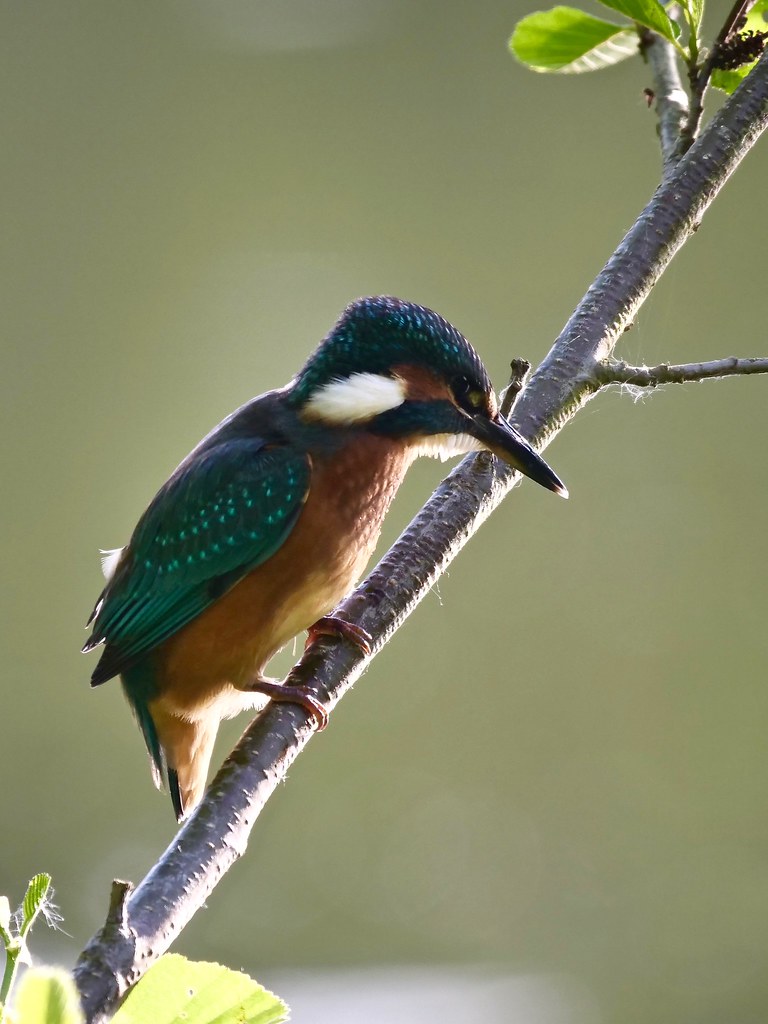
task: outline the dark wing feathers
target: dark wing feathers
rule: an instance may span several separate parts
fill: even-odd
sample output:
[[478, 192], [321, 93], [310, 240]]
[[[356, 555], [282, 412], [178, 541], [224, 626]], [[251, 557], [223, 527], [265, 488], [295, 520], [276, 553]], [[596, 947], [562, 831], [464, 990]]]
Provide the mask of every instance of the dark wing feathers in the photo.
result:
[[85, 648], [105, 641], [107, 646], [91, 680], [94, 686], [118, 674], [191, 621], [247, 573], [270, 557], [282, 545], [296, 522], [309, 489], [310, 467], [308, 455], [287, 447], [270, 447], [260, 438], [230, 440], [193, 454], [179, 469], [158, 494], [138, 524], [126, 553], [107, 587], [93, 624], [93, 634]]

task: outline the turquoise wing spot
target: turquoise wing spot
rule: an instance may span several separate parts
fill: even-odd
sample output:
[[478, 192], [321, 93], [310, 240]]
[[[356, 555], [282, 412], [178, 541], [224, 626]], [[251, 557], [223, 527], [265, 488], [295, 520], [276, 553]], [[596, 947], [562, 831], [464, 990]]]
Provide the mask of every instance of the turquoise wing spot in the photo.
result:
[[[125, 569], [107, 586], [99, 613], [94, 621], [94, 637], [106, 640], [107, 646], [92, 679], [95, 685], [124, 671], [204, 611], [213, 601], [278, 550], [290, 533], [301, 512], [309, 488], [310, 466], [307, 455], [288, 448], [268, 447], [259, 439], [241, 439], [224, 443], [189, 458], [160, 491], [140, 521], [129, 544]], [[159, 545], [164, 549], [161, 563], [149, 556]], [[212, 511], [226, 506], [226, 514], [212, 515]]]

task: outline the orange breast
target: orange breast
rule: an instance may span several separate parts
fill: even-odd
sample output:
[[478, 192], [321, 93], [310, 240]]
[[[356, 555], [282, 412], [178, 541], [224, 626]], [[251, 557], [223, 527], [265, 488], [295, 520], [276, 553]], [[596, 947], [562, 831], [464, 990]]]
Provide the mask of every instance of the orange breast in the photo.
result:
[[383, 519], [411, 461], [411, 455], [398, 444], [383, 438], [365, 437], [352, 443], [331, 460], [315, 459], [309, 494], [298, 522], [282, 547], [191, 623], [160, 646], [155, 656], [161, 703], [172, 713], [192, 720], [232, 698], [235, 688], [262, 671], [269, 660], [286, 642], [331, 610], [359, 579], [377, 542]]

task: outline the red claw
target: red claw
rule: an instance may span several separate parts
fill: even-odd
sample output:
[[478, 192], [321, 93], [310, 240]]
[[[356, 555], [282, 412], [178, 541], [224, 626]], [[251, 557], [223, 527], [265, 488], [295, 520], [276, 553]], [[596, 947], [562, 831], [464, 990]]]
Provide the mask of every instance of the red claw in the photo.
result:
[[323, 731], [327, 726], [329, 719], [329, 713], [319, 699], [304, 686], [285, 685], [269, 680], [256, 679], [248, 685], [248, 690], [261, 693], [269, 697], [274, 701], [279, 702], [294, 703], [303, 708], [314, 721], [317, 731]]
[[327, 636], [341, 637], [353, 643], [366, 657], [372, 653], [372, 645], [373, 641], [371, 635], [361, 627], [336, 616], [330, 615], [321, 618], [309, 628], [306, 647], [310, 646], [318, 637]]

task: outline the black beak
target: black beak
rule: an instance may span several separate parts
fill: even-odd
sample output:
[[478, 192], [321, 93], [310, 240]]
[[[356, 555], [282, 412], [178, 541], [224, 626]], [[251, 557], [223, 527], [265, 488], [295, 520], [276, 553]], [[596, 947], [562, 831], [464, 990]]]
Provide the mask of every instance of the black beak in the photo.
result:
[[531, 446], [511, 425], [499, 412], [495, 420], [479, 415], [470, 418], [471, 425], [467, 431], [504, 462], [542, 486], [568, 499], [568, 490], [551, 468]]

